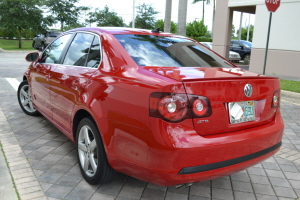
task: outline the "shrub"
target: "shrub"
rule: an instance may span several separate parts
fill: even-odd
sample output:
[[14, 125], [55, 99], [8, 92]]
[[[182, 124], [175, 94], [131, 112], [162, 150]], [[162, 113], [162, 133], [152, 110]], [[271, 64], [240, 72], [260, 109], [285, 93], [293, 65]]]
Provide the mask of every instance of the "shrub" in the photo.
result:
[[203, 37], [189, 37], [199, 42], [212, 42], [212, 38], [208, 37], [207, 37], [201, 36]]

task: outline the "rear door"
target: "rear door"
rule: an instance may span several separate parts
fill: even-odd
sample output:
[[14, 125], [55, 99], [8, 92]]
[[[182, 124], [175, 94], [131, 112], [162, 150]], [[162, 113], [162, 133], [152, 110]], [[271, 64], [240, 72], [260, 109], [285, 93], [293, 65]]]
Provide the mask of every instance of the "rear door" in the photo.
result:
[[59, 38], [48, 47], [43, 53], [41, 57], [40, 61], [35, 64], [31, 73], [31, 81], [32, 95], [34, 106], [45, 115], [50, 118], [52, 118], [52, 107], [50, 103], [50, 81], [51, 77], [50, 72], [56, 68], [59, 64], [59, 61], [62, 53], [71, 36], [72, 35], [66, 35]]
[[87, 90], [85, 90], [90, 81], [90, 77], [97, 69], [100, 63], [101, 56], [100, 49], [100, 41], [99, 37], [93, 34], [87, 33], [77, 33], [72, 41], [63, 61], [61, 65], [57, 66], [51, 73], [51, 102], [53, 109], [53, 118], [56, 123], [62, 128], [69, 132], [70, 132], [71, 128], [71, 114], [74, 107], [76, 103], [85, 103], [85, 99], [82, 95]]

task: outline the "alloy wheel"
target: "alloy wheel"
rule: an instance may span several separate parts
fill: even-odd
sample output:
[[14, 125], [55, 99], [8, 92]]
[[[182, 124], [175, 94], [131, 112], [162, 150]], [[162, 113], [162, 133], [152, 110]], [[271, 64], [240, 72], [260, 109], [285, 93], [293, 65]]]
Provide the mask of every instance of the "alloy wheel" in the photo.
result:
[[24, 85], [20, 88], [19, 95], [21, 105], [27, 112], [32, 113], [36, 112], [36, 110], [34, 106], [33, 106], [31, 94], [30, 89], [28, 84], [26, 85]]
[[97, 145], [95, 137], [93, 132], [89, 126], [85, 125], [80, 129], [78, 140], [78, 150], [80, 165], [81, 165], [84, 172], [88, 177], [93, 177], [97, 171], [98, 163]]

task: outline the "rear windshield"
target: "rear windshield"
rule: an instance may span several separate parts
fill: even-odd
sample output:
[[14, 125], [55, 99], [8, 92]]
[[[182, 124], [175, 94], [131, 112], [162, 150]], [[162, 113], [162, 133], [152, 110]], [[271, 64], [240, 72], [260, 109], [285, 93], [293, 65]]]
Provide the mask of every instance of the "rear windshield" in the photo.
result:
[[49, 32], [48, 35], [48, 37], [56, 37], [60, 35], [62, 33], [60, 32]]
[[149, 35], [127, 35], [114, 35], [117, 39], [122, 45], [135, 62], [140, 66], [148, 66], [171, 67], [232, 67], [231, 64], [214, 53], [201, 45], [190, 40], [180, 38]]

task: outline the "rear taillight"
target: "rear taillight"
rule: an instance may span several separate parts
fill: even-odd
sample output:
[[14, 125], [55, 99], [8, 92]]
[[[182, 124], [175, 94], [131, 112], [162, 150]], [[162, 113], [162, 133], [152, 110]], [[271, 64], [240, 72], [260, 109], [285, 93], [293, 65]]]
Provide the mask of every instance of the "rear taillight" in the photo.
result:
[[193, 95], [189, 95], [190, 102], [193, 102], [192, 107], [193, 113], [192, 111], [193, 117], [197, 118], [202, 117], [209, 117], [212, 113], [212, 111], [209, 99], [206, 97]]
[[211, 115], [211, 106], [208, 98], [200, 96], [172, 93], [152, 93], [150, 96], [150, 116], [153, 117], [160, 118], [166, 121], [173, 122], [177, 122], [181, 121], [185, 119], [195, 117], [193, 118], [207, 117]]
[[167, 121], [176, 122], [181, 120], [185, 118], [187, 114], [188, 110], [188, 102], [186, 94], [163, 93], [152, 93], [150, 96], [150, 116], [153, 117], [165, 119]]
[[279, 89], [275, 91], [273, 95], [272, 102], [272, 108], [276, 108], [280, 106], [280, 89]]

